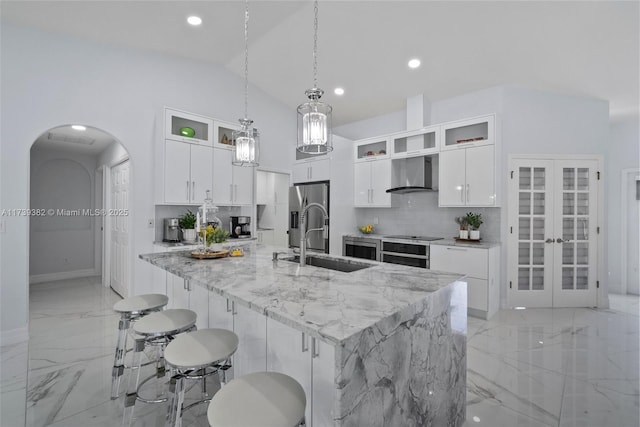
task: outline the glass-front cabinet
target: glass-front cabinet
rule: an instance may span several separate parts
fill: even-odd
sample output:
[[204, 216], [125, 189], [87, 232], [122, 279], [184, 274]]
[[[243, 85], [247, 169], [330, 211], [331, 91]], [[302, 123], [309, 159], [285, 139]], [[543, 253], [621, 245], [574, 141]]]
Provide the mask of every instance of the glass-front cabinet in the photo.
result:
[[165, 139], [174, 140], [193, 144], [206, 145], [212, 145], [213, 135], [213, 119], [191, 113], [169, 108], [165, 108]]
[[393, 136], [391, 140], [391, 147], [392, 149], [391, 158], [402, 158], [437, 154], [440, 148], [440, 126], [432, 126], [415, 131], [407, 132]]
[[387, 137], [378, 137], [359, 141], [356, 142], [354, 146], [354, 161], [366, 161], [377, 160], [385, 158], [389, 158], [389, 154], [388, 141]]
[[495, 117], [491, 115], [443, 124], [441, 128], [443, 134], [442, 138], [441, 151], [464, 148], [471, 146], [487, 145], [495, 143]]

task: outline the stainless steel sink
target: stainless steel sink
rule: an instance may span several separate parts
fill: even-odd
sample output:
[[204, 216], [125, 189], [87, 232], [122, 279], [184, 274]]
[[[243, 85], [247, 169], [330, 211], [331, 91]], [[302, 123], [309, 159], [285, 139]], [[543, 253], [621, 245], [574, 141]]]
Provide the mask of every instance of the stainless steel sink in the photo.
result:
[[[352, 272], [370, 267], [373, 265], [349, 260], [337, 259], [332, 259], [307, 255], [306, 260], [307, 265], [343, 272]], [[283, 260], [299, 263], [300, 258], [298, 255], [286, 258], [280, 258]]]

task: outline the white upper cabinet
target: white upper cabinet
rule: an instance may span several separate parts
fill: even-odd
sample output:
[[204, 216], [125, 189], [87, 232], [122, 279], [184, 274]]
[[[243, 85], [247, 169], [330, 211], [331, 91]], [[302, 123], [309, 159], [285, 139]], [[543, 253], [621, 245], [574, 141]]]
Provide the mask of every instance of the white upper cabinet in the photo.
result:
[[495, 117], [491, 115], [448, 123], [441, 125], [442, 134], [441, 151], [465, 148], [472, 146], [489, 145], [495, 143]]
[[391, 137], [391, 147], [392, 151], [391, 158], [402, 158], [437, 154], [440, 148], [440, 126], [431, 126], [426, 128], [414, 131], [398, 134]]
[[294, 183], [322, 181], [330, 180], [331, 176], [331, 160], [327, 155], [314, 158], [308, 158], [294, 162], [292, 169], [292, 178]]
[[253, 178], [254, 168], [250, 167], [232, 166], [232, 150], [222, 149], [217, 147], [213, 149], [214, 153], [213, 158], [213, 186], [212, 197], [215, 204], [222, 205], [251, 205], [253, 198]]
[[206, 190], [211, 189], [212, 183], [212, 148], [205, 146], [189, 144], [173, 140], [165, 140], [165, 158], [163, 179], [164, 191], [162, 202], [167, 203], [185, 204], [200, 203], [206, 196]]
[[213, 119], [198, 115], [169, 108], [165, 108], [165, 139], [197, 144], [212, 146], [213, 136]]
[[382, 160], [362, 162], [356, 162], [354, 165], [354, 203], [355, 207], [391, 207], [391, 195], [385, 191], [391, 187], [391, 160], [388, 158]]
[[495, 152], [493, 144], [479, 147], [471, 147], [461, 150], [444, 151], [439, 154], [439, 206], [496, 206], [495, 165]]

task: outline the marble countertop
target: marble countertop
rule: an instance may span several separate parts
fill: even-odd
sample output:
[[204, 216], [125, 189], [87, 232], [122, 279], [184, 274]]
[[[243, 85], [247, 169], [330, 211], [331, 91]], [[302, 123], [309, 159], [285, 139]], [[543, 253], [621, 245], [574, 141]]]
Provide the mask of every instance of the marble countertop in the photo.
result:
[[369, 238], [374, 239], [400, 241], [410, 243], [420, 243], [432, 245], [457, 246], [472, 247], [486, 249], [501, 245], [500, 242], [492, 241], [484, 241], [482, 240], [478, 242], [474, 241], [465, 242], [456, 240], [453, 238], [445, 238], [438, 240], [428, 240], [412, 239], [388, 238], [387, 235], [377, 234], [347, 233], [342, 236], [348, 237]]
[[311, 266], [301, 267], [296, 263], [282, 259], [274, 262], [272, 256], [274, 251], [286, 251], [290, 256], [292, 252], [285, 248], [255, 243], [244, 247], [244, 257], [198, 260], [191, 257], [189, 251], [166, 252], [140, 255], [141, 259], [194, 283], [203, 286], [239, 304], [255, 310], [328, 343], [337, 344], [409, 306], [424, 300], [437, 291], [464, 277], [458, 274], [440, 272], [379, 262], [318, 254], [313, 254], [320, 257], [345, 259], [355, 263], [372, 264], [369, 268], [347, 273]]

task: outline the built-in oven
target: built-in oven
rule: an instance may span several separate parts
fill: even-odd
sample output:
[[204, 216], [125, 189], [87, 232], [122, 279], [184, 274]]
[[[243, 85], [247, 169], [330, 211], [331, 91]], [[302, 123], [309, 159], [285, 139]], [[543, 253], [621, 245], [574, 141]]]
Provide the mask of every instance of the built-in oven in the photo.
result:
[[428, 243], [414, 242], [405, 242], [394, 240], [382, 240], [382, 246], [381, 250], [380, 261], [391, 263], [428, 269], [430, 267], [429, 260], [430, 249]]
[[380, 239], [365, 237], [347, 236], [343, 236], [343, 256], [346, 256], [371, 260], [379, 261], [381, 245], [381, 241]]

